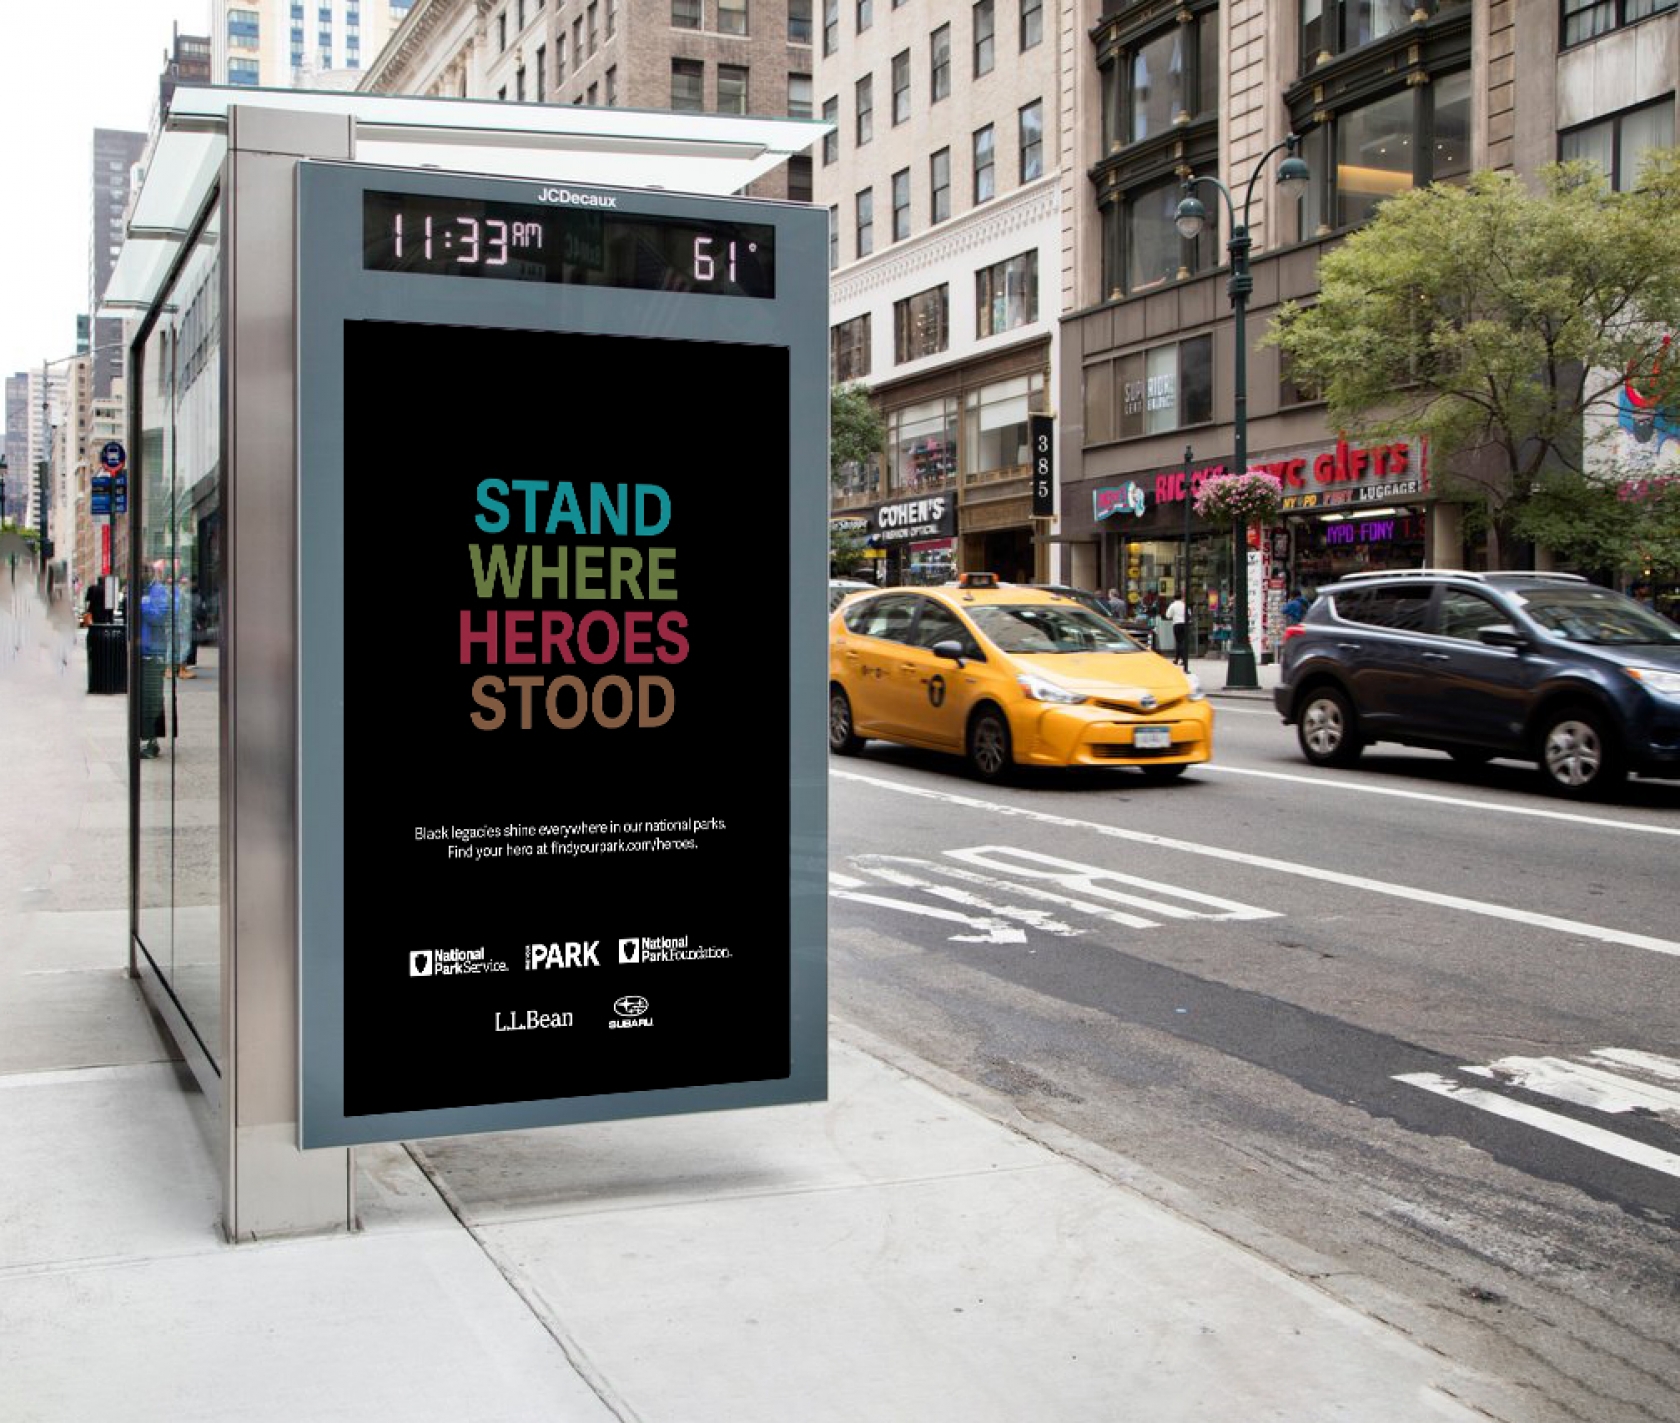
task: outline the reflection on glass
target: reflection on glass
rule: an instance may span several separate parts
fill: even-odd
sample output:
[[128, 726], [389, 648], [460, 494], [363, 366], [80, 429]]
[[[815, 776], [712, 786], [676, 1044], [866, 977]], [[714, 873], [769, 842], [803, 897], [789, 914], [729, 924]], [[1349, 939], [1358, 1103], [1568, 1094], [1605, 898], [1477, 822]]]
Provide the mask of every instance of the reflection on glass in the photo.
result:
[[1139, 47], [1133, 57], [1128, 141], [1135, 142], [1170, 129], [1179, 113], [1190, 113], [1191, 106], [1188, 92], [1183, 27], [1175, 25], [1171, 29]]
[[1432, 86], [1433, 104], [1433, 145], [1431, 172], [1431, 181], [1461, 183], [1467, 179], [1471, 171], [1470, 158], [1471, 88], [1468, 70], [1439, 78]]
[[1141, 190], [1130, 199], [1127, 208], [1127, 290], [1135, 292], [1175, 279], [1183, 262], [1183, 242], [1175, 225], [1177, 207], [1182, 194], [1182, 185], [1176, 178]]
[[219, 226], [213, 217], [163, 301], [162, 311], [145, 344], [140, 380], [140, 560], [132, 596], [140, 653], [139, 695], [136, 716], [140, 773], [138, 933], [144, 949], [177, 998], [191, 1026], [214, 1060], [220, 1052], [219, 634], [224, 585], [220, 500], [220, 397]]
[[1413, 138], [1415, 105], [1413, 91], [1405, 91], [1341, 116], [1336, 125], [1337, 163], [1337, 226], [1347, 227], [1365, 222], [1384, 199], [1413, 187], [1414, 159]]
[[944, 486], [954, 476], [956, 467], [956, 412], [954, 401], [937, 400], [895, 411], [891, 418], [891, 442], [893, 454], [893, 489], [913, 492]]

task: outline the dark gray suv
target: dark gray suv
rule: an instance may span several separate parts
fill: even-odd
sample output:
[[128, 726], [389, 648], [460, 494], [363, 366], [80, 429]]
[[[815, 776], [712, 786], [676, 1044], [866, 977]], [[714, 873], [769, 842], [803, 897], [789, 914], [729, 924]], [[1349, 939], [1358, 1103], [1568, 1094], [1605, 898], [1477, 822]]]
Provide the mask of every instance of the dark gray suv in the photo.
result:
[[1285, 722], [1296, 725], [1302, 754], [1315, 765], [1349, 765], [1369, 743], [1387, 741], [1442, 750], [1474, 765], [1501, 756], [1535, 761], [1550, 788], [1576, 798], [1608, 792], [1630, 772], [1657, 777], [1680, 777], [1680, 626], [1631, 599], [1571, 574], [1410, 571], [1350, 576], [1322, 589], [1304, 620], [1285, 635], [1276, 705]]

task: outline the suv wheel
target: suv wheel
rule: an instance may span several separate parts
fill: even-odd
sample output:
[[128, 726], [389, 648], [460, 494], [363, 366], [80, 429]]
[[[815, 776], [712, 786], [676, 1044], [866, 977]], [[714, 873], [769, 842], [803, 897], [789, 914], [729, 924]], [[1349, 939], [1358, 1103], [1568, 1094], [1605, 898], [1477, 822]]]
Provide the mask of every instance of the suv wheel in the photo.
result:
[[1600, 715], [1583, 708], [1570, 708], [1551, 714], [1542, 726], [1539, 741], [1539, 766], [1549, 788], [1566, 796], [1583, 798], [1605, 792], [1621, 781], [1626, 772], [1619, 748]]
[[1326, 766], [1351, 765], [1362, 749], [1353, 712], [1345, 695], [1335, 687], [1324, 686], [1311, 690], [1303, 700], [1298, 713], [1298, 741], [1303, 755], [1312, 764]]

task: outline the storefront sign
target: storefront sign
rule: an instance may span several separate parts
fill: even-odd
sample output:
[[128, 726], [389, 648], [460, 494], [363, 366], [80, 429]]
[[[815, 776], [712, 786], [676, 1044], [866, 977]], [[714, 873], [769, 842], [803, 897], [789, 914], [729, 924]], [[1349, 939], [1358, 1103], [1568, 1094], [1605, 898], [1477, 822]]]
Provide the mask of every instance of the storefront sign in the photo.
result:
[[1033, 414], [1028, 416], [1029, 440], [1031, 459], [1031, 502], [1033, 518], [1052, 518], [1055, 513], [1054, 417], [1047, 414]]
[[[1185, 472], [1181, 469], [1164, 472], [1155, 476], [1154, 484], [1156, 503], [1161, 505], [1181, 502], [1185, 497]], [[1193, 498], [1207, 479], [1224, 474], [1227, 470], [1224, 461], [1199, 467], [1190, 471], [1190, 493]]]
[[1322, 527], [1324, 542], [1329, 546], [1365, 545], [1415, 540], [1423, 538], [1423, 520], [1413, 516], [1404, 518], [1393, 518], [1325, 523]]
[[1093, 506], [1094, 518], [1100, 522], [1117, 514], [1128, 513], [1138, 518], [1144, 514], [1146, 506], [1146, 493], [1137, 483], [1129, 481], [1122, 486], [1096, 489], [1093, 493]]
[[878, 544], [883, 545], [913, 541], [956, 537], [956, 501], [953, 494], [939, 494], [882, 505], [869, 515], [870, 531]]

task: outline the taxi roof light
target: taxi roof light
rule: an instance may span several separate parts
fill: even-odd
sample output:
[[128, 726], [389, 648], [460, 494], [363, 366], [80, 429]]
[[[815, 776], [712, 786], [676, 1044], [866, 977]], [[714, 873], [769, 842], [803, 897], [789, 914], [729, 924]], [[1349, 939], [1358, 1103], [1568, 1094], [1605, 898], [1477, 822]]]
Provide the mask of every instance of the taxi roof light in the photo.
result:
[[966, 571], [958, 574], [957, 584], [960, 588], [971, 589], [994, 588], [999, 587], [999, 580], [996, 572], [984, 571]]

